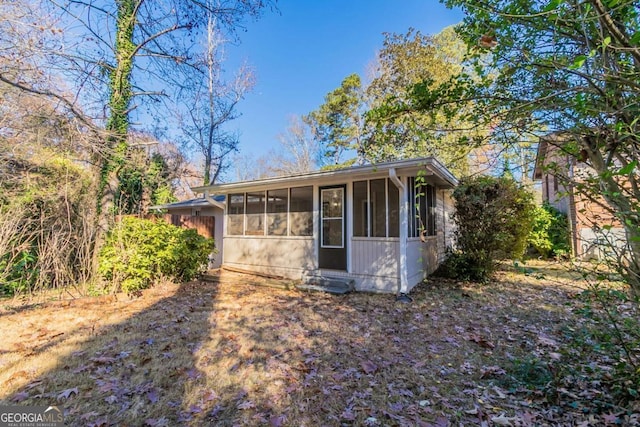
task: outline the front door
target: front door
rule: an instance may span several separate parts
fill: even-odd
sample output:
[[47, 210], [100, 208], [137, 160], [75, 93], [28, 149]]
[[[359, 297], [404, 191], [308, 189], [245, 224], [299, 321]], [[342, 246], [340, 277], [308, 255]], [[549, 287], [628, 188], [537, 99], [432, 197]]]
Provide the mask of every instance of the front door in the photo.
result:
[[345, 217], [346, 208], [345, 203], [345, 192], [346, 188], [343, 184], [342, 186], [320, 187], [320, 228], [319, 233], [320, 237], [319, 256], [319, 267], [327, 269], [346, 270], [347, 266], [346, 224]]

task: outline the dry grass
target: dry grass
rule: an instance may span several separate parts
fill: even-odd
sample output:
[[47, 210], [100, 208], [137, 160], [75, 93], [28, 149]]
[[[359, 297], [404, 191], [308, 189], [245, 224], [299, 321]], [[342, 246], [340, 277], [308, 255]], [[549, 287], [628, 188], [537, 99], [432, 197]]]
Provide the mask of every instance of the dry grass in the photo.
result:
[[[347, 425], [566, 425], [604, 422], [606, 414], [583, 411], [587, 404], [572, 405], [561, 398], [551, 404], [546, 396], [509, 387], [508, 372], [515, 362], [536, 358], [554, 360], [563, 344], [562, 328], [576, 323], [571, 304], [577, 290], [570, 277], [560, 274], [552, 280], [512, 271], [501, 273], [497, 280], [486, 286], [433, 280], [413, 291], [413, 304], [399, 304], [389, 295], [356, 294], [337, 296], [253, 286], [264, 279], [225, 271], [218, 282], [160, 286], [135, 299], [106, 297], [47, 303], [29, 308], [7, 307], [0, 312], [0, 325], [3, 335], [0, 351], [0, 403], [55, 405], [63, 406], [68, 424], [98, 426], [250, 425], [295, 426]], [[634, 416], [627, 413], [616, 418], [621, 423], [633, 424]], [[540, 265], [538, 269], [554, 270], [554, 266]]]

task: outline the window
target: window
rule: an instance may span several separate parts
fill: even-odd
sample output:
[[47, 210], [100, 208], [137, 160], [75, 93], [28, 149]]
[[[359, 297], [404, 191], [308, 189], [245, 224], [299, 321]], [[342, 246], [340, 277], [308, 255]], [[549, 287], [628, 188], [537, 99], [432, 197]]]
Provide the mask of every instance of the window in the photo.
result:
[[246, 216], [245, 235], [264, 235], [265, 200], [265, 192], [253, 192], [251, 193], [246, 193]]
[[368, 237], [369, 233], [368, 226], [368, 218], [369, 214], [368, 203], [368, 181], [358, 181], [353, 183], [353, 208], [354, 212], [353, 229], [354, 236], [359, 237]]
[[228, 194], [229, 202], [227, 212], [227, 235], [265, 236], [286, 236], [288, 232], [292, 236], [313, 236], [313, 186], [286, 189], [279, 189], [257, 192], [250, 192], [242, 194]]
[[426, 197], [426, 223], [427, 235], [432, 236], [436, 235], [436, 193], [434, 185], [427, 184], [425, 193]]
[[322, 247], [339, 248], [344, 248], [343, 220], [344, 216], [343, 196], [344, 188], [321, 189], [322, 209]]
[[307, 187], [299, 187], [291, 188], [290, 193], [290, 235], [295, 236], [309, 236], [313, 235], [313, 187], [309, 186]]
[[430, 184], [418, 183], [415, 177], [409, 177], [409, 203], [410, 207], [409, 218], [409, 226], [408, 237], [432, 236], [436, 235], [435, 213], [436, 205], [436, 192], [434, 186]]
[[354, 211], [353, 222], [353, 232], [356, 237], [399, 237], [399, 192], [397, 188], [390, 180], [384, 178], [367, 181], [357, 181], [353, 183], [353, 207]]
[[548, 200], [550, 199], [549, 190], [549, 175], [546, 175], [545, 178], [545, 187], [546, 193], [543, 194], [543, 196], [546, 196], [546, 200]]
[[229, 203], [227, 219], [227, 235], [242, 235], [244, 232], [244, 194], [229, 194]]
[[371, 237], [386, 237], [386, 216], [387, 212], [386, 205], [386, 180], [384, 179], [370, 180], [370, 198], [371, 212], [370, 217], [371, 231], [370, 233]]
[[390, 181], [392, 180], [387, 180], [388, 192], [388, 237], [399, 237], [399, 189]]
[[287, 234], [288, 222], [288, 189], [279, 189], [277, 190], [271, 190], [267, 192], [267, 225], [268, 235], [273, 235], [282, 236]]

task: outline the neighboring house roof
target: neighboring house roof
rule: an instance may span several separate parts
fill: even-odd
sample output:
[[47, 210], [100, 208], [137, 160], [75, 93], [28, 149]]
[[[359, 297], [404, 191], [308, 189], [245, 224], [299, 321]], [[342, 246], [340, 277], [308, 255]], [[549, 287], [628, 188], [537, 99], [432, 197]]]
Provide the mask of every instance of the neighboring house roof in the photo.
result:
[[546, 154], [547, 144], [547, 140], [541, 139], [538, 144], [536, 157], [534, 169], [533, 174], [533, 180], [542, 180], [543, 174], [543, 169], [544, 157]]
[[457, 178], [441, 163], [433, 157], [425, 158], [411, 159], [331, 170], [323, 170], [300, 174], [267, 178], [256, 180], [197, 187], [192, 188], [193, 192], [216, 193], [223, 193], [242, 190], [249, 188], [254, 189], [264, 187], [271, 187], [275, 185], [302, 185], [311, 183], [321, 180], [329, 180], [344, 177], [352, 179], [361, 177], [365, 179], [373, 174], [388, 173], [393, 169], [399, 175], [415, 173], [419, 170], [426, 170], [427, 174], [440, 186], [453, 189], [458, 183]]
[[149, 207], [149, 210], [171, 209], [186, 208], [197, 208], [214, 206], [219, 208], [224, 209], [225, 197], [224, 195], [217, 195], [210, 198], [205, 198], [201, 197], [177, 202], [166, 204], [156, 205]]
[[565, 132], [554, 132], [540, 138], [538, 145], [533, 175], [533, 180], [542, 180], [544, 172], [544, 160], [550, 145], [557, 148], [568, 141], [571, 136]]

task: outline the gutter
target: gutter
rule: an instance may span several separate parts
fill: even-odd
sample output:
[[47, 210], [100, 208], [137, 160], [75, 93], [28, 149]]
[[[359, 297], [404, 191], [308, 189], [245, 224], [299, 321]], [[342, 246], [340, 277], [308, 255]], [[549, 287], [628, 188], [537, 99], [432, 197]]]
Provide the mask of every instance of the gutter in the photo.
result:
[[345, 176], [352, 178], [360, 177], [364, 179], [374, 173], [385, 174], [386, 170], [394, 169], [398, 170], [426, 168], [436, 175], [444, 184], [453, 187], [457, 185], [458, 181], [438, 160], [432, 157], [414, 159], [352, 167], [334, 170], [323, 170], [294, 175], [265, 178], [257, 180], [217, 184], [206, 186], [192, 187], [191, 190], [195, 193], [203, 193], [207, 191], [215, 193], [227, 193], [249, 189], [275, 188], [279, 185], [287, 185], [309, 183], [314, 183], [319, 179], [335, 179], [336, 181]]

